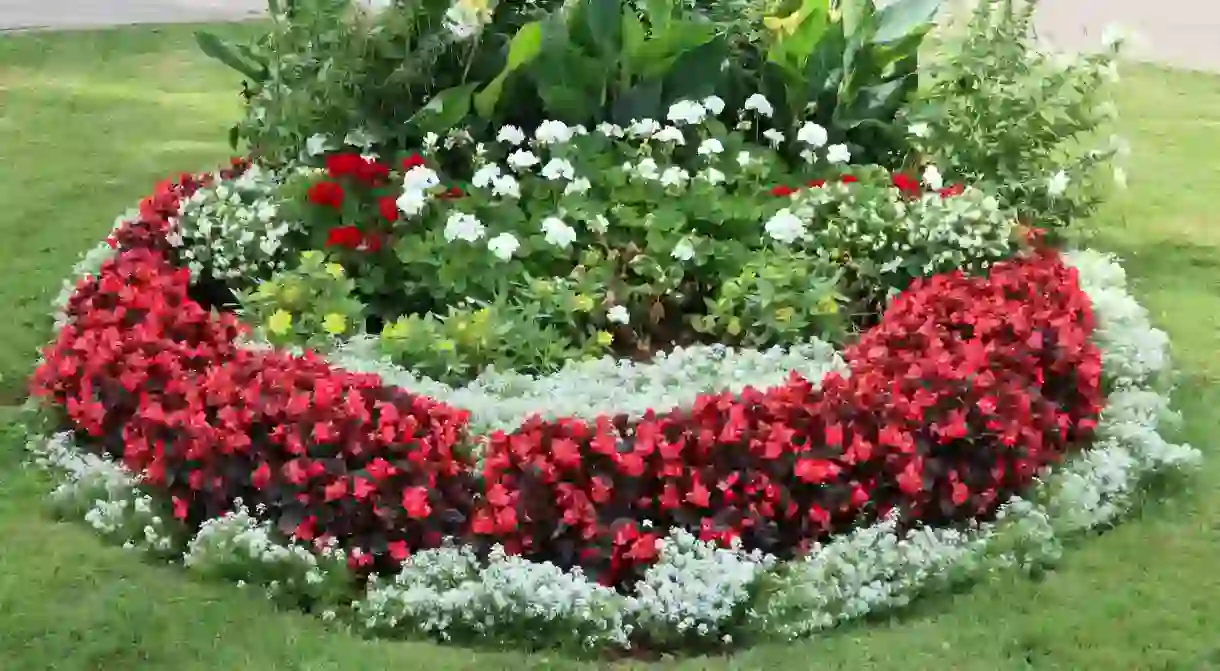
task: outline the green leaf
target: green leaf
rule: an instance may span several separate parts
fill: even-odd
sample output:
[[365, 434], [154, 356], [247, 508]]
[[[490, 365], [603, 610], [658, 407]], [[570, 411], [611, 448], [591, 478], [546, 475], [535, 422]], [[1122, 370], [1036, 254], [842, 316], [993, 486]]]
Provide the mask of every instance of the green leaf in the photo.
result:
[[407, 123], [424, 132], [442, 133], [456, 126], [469, 113], [472, 94], [479, 83], [475, 82], [447, 89], [438, 93], [430, 99], [428, 103], [408, 119]]
[[639, 58], [640, 74], [646, 77], [663, 77], [672, 67], [674, 62], [678, 57], [711, 41], [716, 37], [715, 28], [709, 24], [699, 24], [691, 22], [673, 23], [671, 27], [664, 35], [648, 40], [641, 45]]
[[632, 6], [624, 7], [621, 20], [622, 26], [622, 65], [626, 71], [624, 75], [624, 81], [629, 81], [633, 73], [639, 69], [639, 63], [646, 38], [645, 29]]
[[898, 0], [877, 12], [877, 29], [872, 38], [873, 43], [885, 43], [901, 39], [910, 35], [925, 31], [931, 27], [932, 22], [941, 6], [941, 0]]
[[235, 150], [237, 149], [240, 133], [240, 129], [238, 125], [233, 125], [228, 132], [228, 140], [230, 148]]
[[262, 80], [262, 75], [257, 67], [248, 63], [238, 56], [233, 47], [215, 35], [206, 31], [195, 31], [196, 41], [204, 54], [224, 64], [246, 76], [254, 80]]
[[491, 116], [502, 94], [503, 85], [511, 73], [536, 59], [541, 50], [542, 42], [542, 22], [537, 21], [524, 24], [510, 40], [505, 68], [475, 97], [474, 104], [480, 116], [486, 118]]
[[666, 77], [664, 90], [665, 100], [670, 102], [685, 99], [700, 99], [713, 94], [722, 89], [718, 86], [724, 78], [722, 64], [728, 56], [728, 44], [721, 38], [717, 38], [682, 54], [676, 59]]
[[843, 32], [848, 36], [854, 36], [858, 30], [868, 25], [875, 13], [875, 8], [872, 0], [841, 0], [841, 21], [843, 25]]
[[583, 17], [586, 28], [604, 57], [615, 58], [621, 53], [622, 33], [622, 25], [619, 20], [622, 10], [621, 0], [584, 0], [585, 10]]

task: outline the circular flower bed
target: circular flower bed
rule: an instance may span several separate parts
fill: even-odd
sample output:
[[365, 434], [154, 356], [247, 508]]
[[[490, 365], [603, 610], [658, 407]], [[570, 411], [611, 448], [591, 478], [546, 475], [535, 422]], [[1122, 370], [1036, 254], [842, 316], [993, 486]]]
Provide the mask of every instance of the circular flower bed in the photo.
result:
[[[894, 139], [921, 39], [933, 17], [910, 0], [862, 13], [855, 25], [805, 9], [767, 23], [774, 36], [733, 41], [707, 16], [649, 6], [647, 30], [632, 8], [584, 0], [530, 24], [511, 18], [504, 72], [481, 84], [480, 42], [455, 48], [490, 21], [490, 8], [460, 1], [443, 17], [450, 33], [428, 47], [471, 54], [457, 86], [440, 91], [407, 120], [369, 119], [406, 135], [353, 131], [336, 144], [309, 112], [308, 136], [254, 124], [259, 158], [160, 184], [82, 264], [60, 300], [56, 336], [30, 382], [52, 433], [30, 444], [44, 464], [66, 476], [54, 500], [112, 539], [232, 581], [365, 632], [583, 649], [701, 649], [809, 634], [1003, 567], [1036, 570], [1057, 558], [1063, 538], [1117, 519], [1147, 475], [1197, 462], [1198, 452], [1161, 439], [1168, 343], [1126, 291], [1121, 267], [1097, 252], [1062, 253], [1022, 222], [1030, 184], [952, 183], [920, 152], [932, 128], [911, 116], [910, 142]], [[726, 63], [714, 87], [677, 69], [654, 81], [628, 53], [592, 107], [553, 79], [555, 58], [580, 64], [610, 43], [673, 63]], [[249, 97], [256, 122], [310, 60], [296, 53]], [[844, 69], [890, 57], [892, 65], [827, 76], [823, 92], [805, 90], [808, 63], [844, 50]], [[1071, 179], [1060, 170], [1042, 190], [1057, 213]], [[362, 43], [397, 29], [391, 20], [369, 32], [363, 11], [350, 18]], [[299, 16], [271, 36], [308, 53], [322, 42], [293, 40]], [[830, 31], [816, 47], [793, 38], [809, 20]], [[599, 11], [623, 22], [625, 35], [597, 33]], [[569, 121], [529, 116], [554, 109]], [[347, 71], [372, 77], [376, 62]]]

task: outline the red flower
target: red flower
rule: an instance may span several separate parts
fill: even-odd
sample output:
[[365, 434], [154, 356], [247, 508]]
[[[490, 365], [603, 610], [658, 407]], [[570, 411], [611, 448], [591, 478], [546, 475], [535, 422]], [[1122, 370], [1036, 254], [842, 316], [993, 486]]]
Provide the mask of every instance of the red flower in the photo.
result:
[[815, 179], [808, 182], [807, 186], [811, 188], [820, 188], [825, 186], [826, 181], [822, 179]]
[[415, 167], [426, 165], [424, 159], [417, 153], [413, 153], [402, 160], [401, 164], [404, 171], [408, 171]]
[[314, 184], [309, 187], [307, 194], [308, 200], [315, 205], [338, 209], [342, 204], [344, 197], [344, 189], [340, 184], [333, 182], [323, 181]]
[[336, 179], [343, 177], [354, 177], [361, 174], [367, 161], [359, 154], [348, 152], [329, 154], [325, 159], [325, 167], [328, 174], [331, 178]]
[[802, 459], [795, 464], [794, 473], [798, 478], [808, 483], [819, 484], [827, 482], [838, 476], [842, 469], [833, 462], [822, 459]]
[[411, 519], [424, 519], [432, 514], [432, 509], [429, 500], [428, 490], [423, 487], [409, 487], [403, 491], [401, 504], [403, 508]]
[[770, 193], [772, 196], [779, 197], [786, 197], [790, 196], [796, 192], [796, 189], [786, 185], [778, 185], [771, 188]]
[[395, 198], [391, 196], [386, 196], [378, 199], [378, 208], [381, 216], [387, 223], [393, 223], [398, 220], [399, 212]]
[[444, 199], [455, 199], [463, 197], [465, 194], [461, 188], [457, 186], [452, 186], [437, 197]]
[[921, 188], [917, 179], [903, 173], [894, 173], [891, 177], [891, 182], [903, 195], [910, 196], [917, 196], [921, 193]]
[[364, 235], [358, 248], [362, 251], [373, 253], [380, 251], [384, 242], [384, 238], [380, 233], [373, 231]]
[[331, 228], [328, 232], [326, 243], [326, 247], [337, 247], [351, 249], [356, 249], [361, 246], [364, 240], [364, 235], [356, 226], [340, 226]]
[[850, 175], [842, 175], [839, 179], [840, 182], [846, 184], [859, 182], [856, 176]]
[[266, 462], [262, 462], [252, 473], [251, 482], [252, 486], [260, 490], [265, 489], [270, 481], [272, 475], [270, 467]]
[[965, 187], [961, 184], [954, 184], [938, 190], [942, 199], [958, 196], [964, 193]]

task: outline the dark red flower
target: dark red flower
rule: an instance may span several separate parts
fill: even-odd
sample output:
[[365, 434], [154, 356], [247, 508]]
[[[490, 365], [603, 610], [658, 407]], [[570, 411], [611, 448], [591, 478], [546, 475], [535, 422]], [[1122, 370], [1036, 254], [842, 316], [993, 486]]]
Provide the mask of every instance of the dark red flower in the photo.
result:
[[385, 196], [378, 199], [378, 209], [381, 216], [387, 223], [393, 223], [398, 220], [399, 212], [395, 198], [391, 196]]
[[439, 195], [438, 197], [442, 199], [455, 199], [463, 197], [465, 194], [461, 188], [457, 186], [452, 186]]
[[342, 204], [344, 197], [344, 189], [340, 184], [328, 181], [324, 181], [313, 184], [309, 188], [307, 194], [308, 200], [312, 203], [316, 205], [338, 209]]
[[820, 188], [825, 186], [826, 181], [822, 179], [813, 179], [815, 180], [810, 180], [807, 184], [808, 187], [813, 188]]
[[952, 197], [958, 196], [964, 193], [965, 187], [961, 184], [954, 184], [938, 190], [942, 199]]
[[842, 175], [839, 179], [840, 182], [845, 184], [858, 182], [858, 178], [852, 175]]
[[340, 226], [329, 229], [326, 242], [326, 247], [335, 247], [351, 249], [356, 249], [360, 247], [364, 240], [364, 235], [356, 226]]
[[402, 160], [401, 164], [404, 171], [408, 171], [415, 167], [424, 166], [425, 162], [421, 155], [417, 153], [413, 153]]
[[359, 248], [362, 251], [373, 253], [380, 251], [384, 243], [384, 236], [376, 231], [372, 231], [364, 235]]

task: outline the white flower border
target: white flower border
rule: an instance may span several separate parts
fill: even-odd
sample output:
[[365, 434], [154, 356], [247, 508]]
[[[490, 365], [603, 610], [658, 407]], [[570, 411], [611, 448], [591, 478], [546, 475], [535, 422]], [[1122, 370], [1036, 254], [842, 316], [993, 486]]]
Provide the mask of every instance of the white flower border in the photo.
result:
[[[624, 648], [641, 638], [653, 645], [714, 644], [763, 638], [795, 639], [904, 604], [927, 592], [1013, 567], [1029, 571], [1056, 561], [1070, 536], [1112, 524], [1129, 511], [1141, 486], [1154, 475], [1197, 467], [1203, 455], [1193, 447], [1170, 443], [1159, 433], [1162, 425], [1177, 420], [1161, 390], [1170, 371], [1167, 334], [1151, 326], [1147, 313], [1127, 291], [1125, 272], [1113, 257], [1092, 250], [1066, 254], [1092, 304], [1098, 325], [1093, 338], [1102, 351], [1103, 372], [1110, 391], [1091, 448], [1041, 478], [1026, 496], [1005, 503], [996, 520], [962, 530], [921, 528], [900, 534], [892, 518], [817, 546], [805, 559], [787, 562], [736, 548], [720, 549], [677, 529], [660, 542], [660, 557], [629, 596], [591, 582], [582, 572], [508, 556], [498, 548], [481, 564], [467, 548], [449, 546], [415, 553], [392, 579], [374, 580], [355, 603], [341, 602], [349, 579], [341, 551], [314, 553], [288, 542], [244, 508], [204, 525], [193, 538], [185, 539], [161, 507], [121, 465], [78, 449], [67, 434], [32, 439], [28, 444], [38, 463], [62, 477], [52, 497], [63, 510], [75, 512], [103, 535], [127, 547], [182, 561], [187, 569], [264, 588], [270, 596], [309, 604], [325, 621], [340, 618], [358, 630], [385, 634], [582, 648]], [[517, 389], [519, 402], [545, 400], [547, 392], [566, 394], [589, 375], [603, 376], [616, 370], [606, 361], [560, 372], [561, 382], [501, 376], [479, 388], [504, 397], [505, 388]], [[336, 363], [364, 365], [427, 394], [445, 389], [416, 387], [423, 381], [348, 352], [338, 355]], [[660, 370], [685, 381], [681, 353], [670, 362], [619, 370], [620, 377], [643, 380]], [[788, 358], [745, 352], [742, 360], [789, 364]], [[479, 392], [468, 389], [445, 392], [454, 403], [470, 402]], [[593, 405], [635, 407], [631, 397], [604, 399]], [[649, 399], [665, 383], [654, 380], [636, 389]], [[545, 409], [560, 414], [572, 409], [556, 400]], [[520, 410], [513, 409], [486, 421], [510, 421]], [[668, 397], [679, 403], [686, 390]]]

